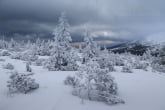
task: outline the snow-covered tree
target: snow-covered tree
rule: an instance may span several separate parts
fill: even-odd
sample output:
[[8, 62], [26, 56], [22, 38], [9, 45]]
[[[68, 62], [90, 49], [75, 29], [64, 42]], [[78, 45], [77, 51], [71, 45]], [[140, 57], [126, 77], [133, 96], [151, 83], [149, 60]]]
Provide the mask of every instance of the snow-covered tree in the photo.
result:
[[142, 69], [146, 71], [147, 71], [147, 67], [149, 66], [149, 63], [145, 62], [140, 62], [139, 60], [135, 60], [133, 63], [133, 68], [136, 69]]
[[10, 92], [18, 92], [25, 93], [25, 94], [30, 91], [34, 89], [35, 89], [39, 88], [39, 84], [35, 82], [35, 80], [29, 77], [29, 75], [21, 73], [15, 72], [13, 72], [10, 76], [10, 80], [6, 82], [8, 83], [7, 86], [8, 87]]
[[152, 71], [156, 72], [154, 71], [156, 71], [165, 73], [165, 65], [162, 65], [158, 63], [154, 63], [150, 66], [152, 67]]
[[89, 32], [87, 32], [85, 33], [84, 42], [83, 57], [83, 63], [85, 63], [90, 59], [95, 57], [99, 57], [98, 56], [100, 49], [97, 45], [96, 42], [95, 43], [93, 39], [89, 34]]
[[77, 80], [77, 84], [75, 84], [76, 86], [74, 87], [73, 94], [74, 95], [81, 97], [82, 99], [86, 99], [100, 101], [104, 102], [108, 104], [111, 104], [124, 103], [124, 101], [117, 97], [117, 84], [115, 82], [113, 77], [109, 74], [109, 70], [105, 69], [101, 69], [99, 65], [95, 59], [88, 61], [79, 71], [76, 75]]
[[[0, 41], [0, 49], [4, 49], [8, 48], [8, 42], [7, 42], [3, 39], [1, 40]], [[0, 36], [3, 37], [4, 39], [4, 36]]]
[[159, 55], [160, 59], [160, 64], [165, 65], [165, 45], [161, 47], [163, 48], [160, 49]]
[[9, 47], [11, 48], [15, 48], [17, 44], [15, 40], [12, 38], [11, 39], [9, 43]]
[[74, 61], [73, 56], [72, 48], [70, 44], [71, 40], [72, 41], [70, 33], [69, 25], [64, 13], [62, 13], [59, 19], [59, 23], [57, 27], [55, 29], [53, 33], [54, 37], [54, 43], [51, 54], [52, 55], [49, 60], [47, 66], [49, 70], [73, 70], [73, 68], [77, 68], [72, 66], [76, 66], [76, 62]]
[[42, 42], [40, 38], [37, 38], [36, 42], [36, 46], [39, 47], [41, 46], [41, 42]]
[[151, 66], [154, 71], [157, 70], [155, 71], [164, 72], [165, 74], [165, 45], [161, 45], [161, 47], [159, 47], [159, 49], [158, 56], [153, 58], [152, 61]]
[[45, 65], [43, 64], [47, 61], [45, 60], [47, 59], [41, 58], [37, 60], [36, 60], [35, 64], [38, 66], [40, 66]]
[[97, 62], [100, 66], [100, 68], [104, 69], [108, 69], [110, 72], [115, 71], [114, 65], [115, 67], [115, 60], [116, 62], [114, 55], [105, 48], [103, 49], [105, 50], [101, 50], [99, 55], [98, 56], [97, 58], [96, 56]]
[[[28, 40], [26, 44], [26, 48], [31, 48], [32, 46], [32, 44], [30, 40]], [[24, 41], [24, 43], [25, 43], [25, 42]]]

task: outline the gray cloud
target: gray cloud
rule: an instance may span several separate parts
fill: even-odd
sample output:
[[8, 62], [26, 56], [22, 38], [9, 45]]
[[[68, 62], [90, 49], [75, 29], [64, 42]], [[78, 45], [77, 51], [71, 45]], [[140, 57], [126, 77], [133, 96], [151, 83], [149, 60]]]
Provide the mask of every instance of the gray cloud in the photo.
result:
[[164, 34], [160, 35], [160, 33], [164, 33], [165, 25], [165, 6], [164, 8], [165, 0], [25, 0], [0, 0], [0, 33], [6, 32], [13, 33], [29, 34], [33, 34], [43, 35], [43, 33], [51, 33], [57, 22], [59, 16], [62, 11], [65, 11], [67, 15], [69, 23], [70, 23], [73, 35], [79, 36], [77, 34], [82, 34], [87, 27], [90, 30], [92, 35], [95, 37], [106, 37], [120, 39], [124, 40], [125, 39], [142, 39], [150, 36], [159, 34], [159, 36], [163, 36]]

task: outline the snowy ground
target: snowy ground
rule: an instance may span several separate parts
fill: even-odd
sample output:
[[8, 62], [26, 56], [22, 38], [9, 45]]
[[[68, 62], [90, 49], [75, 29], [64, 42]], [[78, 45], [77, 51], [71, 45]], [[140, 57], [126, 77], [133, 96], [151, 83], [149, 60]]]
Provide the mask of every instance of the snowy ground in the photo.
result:
[[0, 110], [165, 110], [165, 74], [153, 73], [151, 71], [147, 72], [140, 70], [134, 70], [134, 73], [128, 73], [114, 72], [112, 73], [116, 80], [118, 84], [119, 90], [119, 96], [125, 100], [126, 104], [121, 104], [110, 106], [105, 104], [101, 102], [89, 101], [84, 100], [84, 105], [79, 98], [71, 95], [72, 88], [63, 84], [65, 77], [70, 74], [74, 74], [76, 72], [68, 72], [54, 71], [50, 72], [43, 68], [38, 66], [32, 66], [33, 72], [35, 73], [33, 76], [40, 85], [40, 88], [30, 93], [26, 94], [16, 93], [18, 94], [8, 94], [8, 89], [6, 86], [6, 82], [9, 78], [10, 70], [6, 70], [2, 68], [2, 65], [9, 62], [15, 65], [15, 70], [21, 72], [25, 72], [25, 65], [24, 61], [14, 60], [7, 57], [0, 57], [7, 60], [4, 62], [0, 61]]

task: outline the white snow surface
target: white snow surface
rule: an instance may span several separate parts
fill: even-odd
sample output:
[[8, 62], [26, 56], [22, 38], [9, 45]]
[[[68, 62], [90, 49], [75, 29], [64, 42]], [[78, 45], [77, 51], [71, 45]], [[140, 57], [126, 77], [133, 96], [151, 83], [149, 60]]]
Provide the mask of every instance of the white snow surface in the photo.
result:
[[3, 69], [2, 65], [9, 63], [15, 65], [15, 69], [19, 72], [25, 72], [26, 65], [23, 61], [11, 59], [8, 57], [0, 57], [2, 59], [6, 59], [5, 63], [0, 61], [0, 110], [165, 110], [165, 74], [154, 73], [150, 71], [147, 72], [142, 70], [133, 70], [133, 73], [121, 73], [120, 71], [121, 67], [117, 68], [117, 72], [113, 72], [112, 74], [115, 78], [115, 79], [118, 84], [118, 94], [125, 102], [125, 104], [107, 105], [101, 102], [92, 101], [84, 100], [84, 103], [82, 103], [81, 99], [71, 94], [72, 87], [64, 85], [63, 80], [69, 75], [73, 75], [76, 73], [71, 71], [70, 72], [66, 71], [49, 71], [46, 69], [44, 69], [40, 66], [31, 66], [34, 73], [36, 73], [32, 77], [36, 79], [36, 82], [40, 84], [40, 88], [31, 92], [26, 94], [18, 93], [13, 94], [9, 94], [6, 81], [9, 80], [10, 70]]

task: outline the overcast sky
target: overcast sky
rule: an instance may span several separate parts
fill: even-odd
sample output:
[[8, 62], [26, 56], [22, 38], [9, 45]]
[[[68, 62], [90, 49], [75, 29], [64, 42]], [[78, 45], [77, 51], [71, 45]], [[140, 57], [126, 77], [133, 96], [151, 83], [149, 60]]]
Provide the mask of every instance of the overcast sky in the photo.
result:
[[74, 37], [75, 38], [82, 34], [86, 28], [91, 31], [92, 36], [97, 37], [107, 37], [111, 39], [130, 40], [134, 40], [148, 38], [156, 38], [158, 35], [160, 39], [165, 38], [165, 0], [0, 0], [0, 32], [2, 33], [6, 32], [11, 34], [16, 33], [15, 36], [20, 36], [18, 35], [23, 34], [29, 37], [32, 36], [44, 36], [51, 32], [57, 23], [59, 17], [61, 12], [65, 11], [66, 15], [71, 26], [71, 30]]

